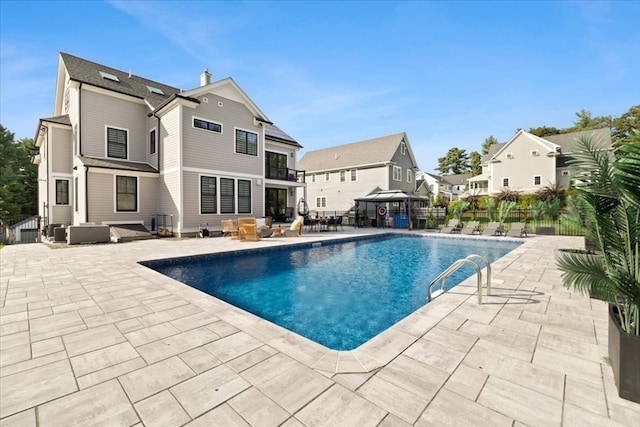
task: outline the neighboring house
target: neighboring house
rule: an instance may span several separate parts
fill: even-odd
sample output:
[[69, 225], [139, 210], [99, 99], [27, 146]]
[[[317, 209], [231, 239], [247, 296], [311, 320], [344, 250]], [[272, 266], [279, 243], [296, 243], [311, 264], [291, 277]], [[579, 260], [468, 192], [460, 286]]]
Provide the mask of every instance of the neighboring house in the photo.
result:
[[207, 70], [200, 76], [200, 87], [186, 91], [70, 55], [61, 52], [58, 64], [53, 117], [41, 119], [34, 139], [41, 152], [33, 159], [39, 166], [39, 214], [52, 223], [77, 225], [84, 223], [109, 224], [138, 223], [150, 228], [157, 215], [172, 218], [173, 230], [178, 236], [196, 234], [201, 224], [206, 223], [212, 228], [219, 228], [221, 220], [241, 215], [261, 217], [267, 212], [284, 213], [286, 207], [295, 205], [294, 196], [297, 188], [304, 190], [304, 175], [296, 170], [296, 154], [301, 145], [273, 124], [230, 77], [213, 82]]
[[[428, 195], [431, 197], [437, 197], [439, 194], [444, 202], [449, 202], [458, 199], [461, 194], [463, 194], [467, 186], [467, 180], [471, 177], [470, 173], [451, 175], [446, 175], [440, 176], [423, 172], [417, 176], [416, 193], [422, 195]], [[428, 187], [428, 194], [425, 194]], [[418, 185], [422, 183], [422, 187]]]
[[482, 158], [482, 174], [468, 179], [470, 190], [464, 194], [475, 194], [479, 195], [494, 194], [504, 189], [511, 189], [527, 193], [532, 193], [546, 186], [558, 184], [564, 188], [568, 188], [572, 171], [567, 162], [571, 159], [572, 145], [578, 137], [592, 137], [604, 149], [611, 149], [611, 136], [609, 127], [600, 129], [549, 136], [542, 138], [529, 133], [523, 130], [518, 131], [508, 142], [491, 145], [489, 153]]
[[452, 193], [452, 200], [459, 199], [461, 195], [465, 192], [468, 184], [467, 180], [471, 177], [471, 173], [465, 173], [461, 174], [447, 175], [441, 177], [449, 185], [444, 187]]
[[307, 201], [310, 210], [335, 213], [340, 216], [353, 209], [355, 199], [377, 191], [400, 190], [408, 194], [413, 194], [415, 187], [414, 179], [418, 167], [405, 132], [308, 152], [301, 158], [298, 164], [300, 168], [306, 171], [307, 191]]
[[443, 177], [425, 172], [421, 172], [416, 177], [416, 186], [415, 193], [418, 195], [428, 197], [432, 200], [435, 200], [440, 194], [442, 200], [446, 202], [450, 201], [452, 197], [449, 184], [445, 181]]

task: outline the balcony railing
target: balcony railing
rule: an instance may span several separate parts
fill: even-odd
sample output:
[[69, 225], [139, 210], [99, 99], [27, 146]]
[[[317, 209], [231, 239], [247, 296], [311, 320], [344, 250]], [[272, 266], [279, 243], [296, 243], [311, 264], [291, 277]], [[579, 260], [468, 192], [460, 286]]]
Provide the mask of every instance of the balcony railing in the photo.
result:
[[273, 179], [286, 181], [297, 182], [305, 182], [305, 171], [302, 171], [288, 168], [268, 167], [267, 166], [265, 179]]

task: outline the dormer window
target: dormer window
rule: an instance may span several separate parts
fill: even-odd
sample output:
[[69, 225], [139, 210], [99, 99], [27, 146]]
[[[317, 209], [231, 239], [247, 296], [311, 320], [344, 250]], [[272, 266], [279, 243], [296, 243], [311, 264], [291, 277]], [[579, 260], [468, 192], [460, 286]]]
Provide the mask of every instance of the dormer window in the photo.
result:
[[100, 74], [102, 78], [108, 80], [116, 82], [120, 82], [119, 78], [116, 76], [112, 74], [101, 71], [99, 71]]

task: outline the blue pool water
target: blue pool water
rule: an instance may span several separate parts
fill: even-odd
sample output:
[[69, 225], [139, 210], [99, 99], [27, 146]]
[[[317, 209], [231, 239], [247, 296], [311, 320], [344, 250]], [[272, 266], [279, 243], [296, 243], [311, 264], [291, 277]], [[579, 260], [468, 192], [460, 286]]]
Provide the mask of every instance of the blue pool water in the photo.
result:
[[[430, 238], [394, 235], [345, 242], [286, 247], [184, 258], [143, 262], [146, 266], [335, 350], [352, 350], [388, 328], [426, 303], [428, 283], [453, 262], [472, 253], [480, 254], [493, 262], [516, 247], [521, 243], [496, 240]], [[473, 268], [465, 266], [447, 279], [447, 288], [451, 288], [474, 273]]]

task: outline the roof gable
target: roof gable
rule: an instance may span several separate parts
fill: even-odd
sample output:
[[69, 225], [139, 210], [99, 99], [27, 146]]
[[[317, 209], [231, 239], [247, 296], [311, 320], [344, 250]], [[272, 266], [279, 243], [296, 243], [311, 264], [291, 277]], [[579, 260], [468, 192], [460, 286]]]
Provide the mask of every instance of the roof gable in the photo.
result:
[[520, 129], [509, 141], [505, 143], [500, 147], [497, 150], [491, 157], [488, 161], [493, 161], [497, 160], [503, 153], [507, 152], [510, 146], [520, 140], [525, 139], [530, 141], [540, 146], [544, 150], [545, 154], [550, 153], [555, 153], [557, 148], [560, 148], [556, 144], [525, 131]]
[[192, 89], [182, 93], [183, 96], [195, 98], [210, 93], [215, 94], [220, 96], [246, 105], [249, 110], [261, 121], [272, 124], [268, 118], [246, 94], [230, 76], [207, 85]]
[[391, 162], [402, 141], [406, 144], [408, 152], [412, 160], [414, 159], [406, 134], [403, 132], [386, 136], [326, 148], [307, 152], [298, 163], [299, 167], [308, 171], [318, 171], [342, 169], [346, 168], [388, 164]]

